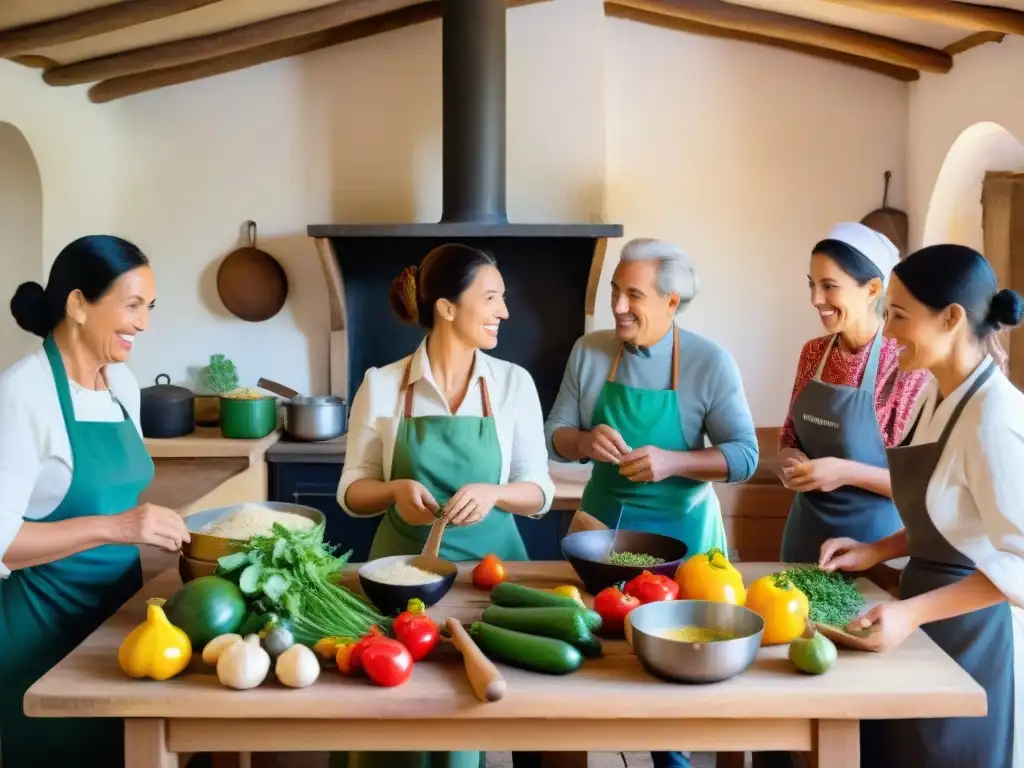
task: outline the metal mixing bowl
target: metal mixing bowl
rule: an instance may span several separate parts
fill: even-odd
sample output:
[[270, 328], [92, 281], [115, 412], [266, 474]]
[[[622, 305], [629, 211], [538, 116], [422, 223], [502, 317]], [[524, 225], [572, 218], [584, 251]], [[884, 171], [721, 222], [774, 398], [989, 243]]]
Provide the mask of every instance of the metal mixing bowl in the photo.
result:
[[284, 502], [262, 501], [241, 503], [207, 510], [189, 515], [183, 519], [190, 534], [191, 541], [182, 543], [182, 554], [193, 560], [216, 562], [219, 558], [240, 550], [245, 542], [198, 532], [204, 527], [238, 510], [247, 504], [256, 504], [281, 512], [297, 514], [310, 519], [318, 526], [325, 521], [324, 513], [314, 507]]
[[[656, 676], [673, 681], [691, 683], [710, 683], [728, 679], [746, 670], [754, 660], [760, 647], [764, 623], [761, 616], [746, 607], [725, 603], [696, 600], [679, 600], [648, 603], [638, 607], [629, 613], [628, 620], [631, 627], [631, 645], [644, 668]], [[659, 630], [674, 629], [686, 626], [729, 631], [734, 639], [698, 643], [668, 639], [655, 633]]]

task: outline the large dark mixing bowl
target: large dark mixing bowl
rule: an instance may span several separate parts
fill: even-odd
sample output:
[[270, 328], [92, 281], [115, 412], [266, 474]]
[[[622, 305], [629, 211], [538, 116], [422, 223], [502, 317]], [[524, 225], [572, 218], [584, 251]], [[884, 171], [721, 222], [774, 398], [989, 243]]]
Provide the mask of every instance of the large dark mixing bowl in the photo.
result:
[[458, 573], [458, 567], [453, 563], [445, 560], [436, 572], [443, 578], [427, 584], [413, 585], [397, 585], [385, 583], [374, 578], [374, 573], [377, 569], [394, 563], [409, 562], [415, 559], [418, 555], [397, 555], [373, 560], [361, 566], [358, 571], [360, 585], [365, 595], [381, 613], [387, 616], [396, 616], [406, 609], [410, 600], [416, 598], [420, 599], [426, 607], [431, 607], [443, 598], [452, 588]]
[[[684, 542], [664, 535], [637, 531], [619, 530], [617, 534], [612, 530], [593, 530], [574, 533], [567, 536], [561, 542], [562, 552], [582, 581], [587, 592], [595, 594], [604, 588], [622, 581], [627, 581], [640, 574], [645, 570], [672, 577], [679, 565], [687, 555], [687, 547]], [[661, 564], [647, 567], [614, 565], [603, 561], [614, 538], [616, 551], [651, 555], [666, 560]]]

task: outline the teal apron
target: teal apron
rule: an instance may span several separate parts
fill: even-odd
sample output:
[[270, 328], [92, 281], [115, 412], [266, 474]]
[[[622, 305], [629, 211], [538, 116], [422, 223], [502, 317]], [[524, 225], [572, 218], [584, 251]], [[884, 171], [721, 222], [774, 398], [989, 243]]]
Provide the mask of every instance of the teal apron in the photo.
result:
[[[483, 416], [412, 416], [413, 388], [409, 383], [410, 367], [407, 363], [403, 378], [404, 412], [398, 428], [392, 462], [391, 479], [413, 479], [424, 485], [442, 507], [462, 487], [471, 483], [499, 484], [501, 476], [502, 454], [485, 378], [479, 377]], [[476, 524], [446, 528], [439, 553], [440, 557], [453, 561], [477, 560], [492, 552], [503, 560], [522, 561], [529, 558], [512, 514], [495, 508]], [[477, 768], [485, 765], [485, 752], [357, 752], [332, 755], [331, 768]], [[370, 560], [393, 555], [421, 553], [429, 533], [430, 526], [411, 526], [402, 519], [395, 507], [385, 513], [374, 538], [369, 555]]]
[[[25, 717], [22, 702], [25, 691], [133, 596], [142, 586], [140, 555], [136, 545], [107, 544], [48, 563], [15, 571], [0, 583], [0, 638], [4, 639], [0, 662], [0, 742], [3, 768], [54, 768], [74, 765], [121, 766], [124, 760], [123, 723], [117, 719], [43, 719]], [[52, 371], [72, 454], [72, 479], [65, 498], [43, 523], [100, 515], [114, 515], [133, 508], [153, 477], [155, 467], [133, 423], [121, 406], [124, 419], [119, 422], [79, 422], [75, 418], [66, 371], [53, 338], [47, 336], [43, 344]]]
[[[657, 483], [638, 483], [620, 475], [618, 465], [597, 461], [582, 496], [580, 508], [610, 527], [615, 527], [622, 515], [623, 528], [666, 535], [683, 541], [690, 555], [716, 547], [727, 553], [724, 526], [717, 497], [710, 482], [671, 476]], [[592, 425], [605, 424], [616, 430], [631, 449], [650, 445], [668, 451], [690, 451], [680, 426], [678, 384], [679, 330], [674, 325], [674, 333], [670, 390], [653, 390], [629, 387], [616, 382], [615, 377], [622, 353], [621, 346], [613, 361], [607, 382], [603, 385], [592, 415]]]

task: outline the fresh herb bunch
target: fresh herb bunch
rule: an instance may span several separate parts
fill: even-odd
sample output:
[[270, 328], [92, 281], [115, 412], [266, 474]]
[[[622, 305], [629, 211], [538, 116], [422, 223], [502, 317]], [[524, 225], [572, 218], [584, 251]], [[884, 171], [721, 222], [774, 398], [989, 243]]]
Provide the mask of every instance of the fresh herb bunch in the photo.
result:
[[239, 377], [234, 363], [221, 354], [211, 355], [209, 366], [205, 369], [204, 382], [205, 386], [215, 393], [224, 394], [239, 387]]
[[824, 571], [815, 565], [793, 567], [782, 572], [808, 598], [809, 606], [809, 617], [812, 622], [837, 627], [843, 627], [860, 612], [865, 602], [853, 581], [840, 573]]
[[219, 558], [218, 573], [236, 579], [241, 590], [251, 601], [256, 612], [266, 616], [271, 624], [283, 619], [297, 641], [309, 645], [325, 637], [343, 637], [357, 639], [365, 635], [375, 625], [386, 631], [390, 630], [391, 622], [360, 597], [334, 580], [349, 559], [351, 550], [338, 558], [324, 541], [324, 523], [308, 531], [293, 531], [275, 522], [270, 534], [253, 536], [246, 542], [242, 551]]
[[642, 553], [624, 552], [618, 552], [612, 554], [606, 559], [606, 563], [614, 565], [624, 566], [647, 567], [662, 564], [666, 560], [654, 556]]

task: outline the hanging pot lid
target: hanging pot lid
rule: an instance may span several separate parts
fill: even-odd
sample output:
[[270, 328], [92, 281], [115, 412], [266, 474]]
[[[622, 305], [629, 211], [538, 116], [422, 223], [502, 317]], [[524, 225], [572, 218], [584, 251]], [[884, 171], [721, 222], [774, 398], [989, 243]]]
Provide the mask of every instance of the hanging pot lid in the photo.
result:
[[[194, 393], [187, 388], [170, 384], [170, 377], [166, 374], [159, 374], [155, 380], [155, 385], [140, 389], [141, 398], [147, 405], [152, 404], [174, 405], [194, 399]], [[161, 383], [162, 379], [166, 379], [166, 383]]]

